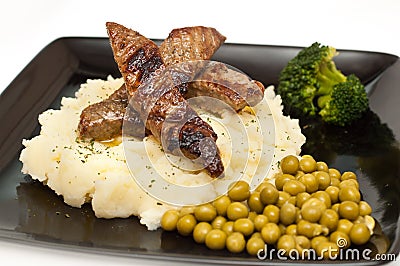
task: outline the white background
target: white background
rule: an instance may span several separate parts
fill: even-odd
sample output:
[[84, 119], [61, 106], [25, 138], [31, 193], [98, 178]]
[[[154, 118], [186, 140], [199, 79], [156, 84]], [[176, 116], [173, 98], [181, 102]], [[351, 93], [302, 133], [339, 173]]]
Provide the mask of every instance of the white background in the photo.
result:
[[[165, 38], [171, 29], [179, 27], [201, 25], [214, 27], [227, 37], [227, 42], [267, 44], [298, 46], [307, 46], [316, 41], [339, 48], [385, 52], [400, 56], [400, 0], [322, 1], [318, 0], [308, 1], [226, 1], [209, 0], [193, 1], [70, 1], [28, 1], [8, 0], [1, 3], [0, 14], [0, 74], [0, 92], [4, 90], [9, 84], [40, 50], [56, 38], [67, 36], [95, 36], [106, 37], [105, 21], [114, 21], [125, 25], [138, 31], [149, 38]], [[31, 246], [0, 241], [0, 251], [1, 265], [27, 264], [32, 265], [117, 265], [169, 265], [164, 261], [153, 261], [83, 253]]]

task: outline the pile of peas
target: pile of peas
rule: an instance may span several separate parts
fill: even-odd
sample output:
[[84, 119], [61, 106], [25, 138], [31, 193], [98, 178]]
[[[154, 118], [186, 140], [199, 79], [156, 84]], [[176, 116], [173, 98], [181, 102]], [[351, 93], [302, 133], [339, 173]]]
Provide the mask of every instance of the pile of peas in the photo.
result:
[[289, 155], [281, 160], [280, 165], [281, 172], [275, 177], [275, 185], [266, 180], [258, 186], [254, 192], [250, 192], [248, 183], [244, 181], [239, 181], [232, 184], [227, 194], [220, 197], [211, 203], [193, 207], [185, 207], [180, 210], [168, 210], [161, 219], [161, 225], [164, 230], [169, 231], [177, 230], [181, 235], [186, 236], [192, 235], [194, 241], [214, 250], [226, 249], [233, 253], [239, 253], [246, 250], [248, 254], [254, 255], [267, 244], [273, 245], [278, 249], [282, 249], [287, 253], [294, 249], [300, 252], [304, 249], [314, 249], [318, 255], [324, 250], [330, 249], [348, 248], [351, 244], [360, 245], [368, 242], [375, 224], [373, 219], [370, 215], [372, 210], [369, 204], [362, 200], [356, 175], [352, 172], [345, 172], [341, 174], [338, 170], [328, 167], [325, 162], [316, 162], [312, 156], [304, 155], [299, 160], [297, 156]]

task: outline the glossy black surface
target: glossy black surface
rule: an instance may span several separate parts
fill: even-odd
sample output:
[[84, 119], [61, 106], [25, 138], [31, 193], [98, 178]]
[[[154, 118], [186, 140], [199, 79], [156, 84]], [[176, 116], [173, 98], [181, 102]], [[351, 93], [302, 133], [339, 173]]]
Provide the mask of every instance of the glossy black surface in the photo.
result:
[[[82, 82], [89, 78], [104, 78], [111, 73], [115, 77], [120, 76], [114, 62], [108, 40], [104, 38], [63, 38], [55, 41], [42, 50], [2, 94], [0, 100], [0, 116], [2, 124], [0, 134], [0, 238], [38, 245], [127, 256], [231, 264], [253, 264], [272, 265], [289, 262], [275, 260], [269, 261], [259, 261], [244, 254], [234, 255], [224, 251], [211, 251], [203, 246], [195, 244], [190, 237], [182, 237], [174, 233], [146, 230], [135, 217], [127, 219], [96, 219], [90, 207], [86, 205], [81, 209], [69, 207], [48, 188], [20, 173], [21, 164], [18, 160], [22, 139], [34, 137], [39, 131], [37, 119], [38, 114], [49, 108], [58, 108], [62, 96], [72, 96]], [[358, 51], [342, 51], [336, 60], [338, 67], [345, 73], [356, 73], [367, 86], [369, 92], [371, 111], [351, 127], [339, 128], [323, 125], [317, 120], [301, 119], [301, 125], [308, 140], [303, 149], [304, 153], [309, 153], [319, 160], [323, 160], [343, 171], [348, 170], [355, 171], [360, 177], [360, 188], [364, 197], [374, 208], [373, 214], [382, 228], [385, 238], [377, 231], [375, 252], [400, 253], [400, 154], [398, 141], [400, 137], [400, 102], [400, 62], [396, 56], [386, 54]], [[278, 74], [285, 65], [300, 49], [295, 47], [224, 44], [213, 59], [233, 65], [266, 85], [277, 84]], [[352, 262], [340, 261], [345, 264], [374, 264], [378, 263], [364, 261]]]

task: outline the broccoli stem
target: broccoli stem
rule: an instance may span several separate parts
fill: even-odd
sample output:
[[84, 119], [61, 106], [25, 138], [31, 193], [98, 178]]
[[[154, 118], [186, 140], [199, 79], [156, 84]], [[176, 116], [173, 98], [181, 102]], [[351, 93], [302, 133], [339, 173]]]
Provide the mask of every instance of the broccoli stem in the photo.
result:
[[319, 71], [317, 75], [317, 79], [318, 81], [320, 86], [316, 94], [317, 96], [320, 95], [326, 95], [330, 94], [334, 86], [339, 83], [346, 81], [346, 76], [343, 75], [336, 67], [333, 61], [328, 61], [330, 62], [323, 61], [319, 66]]
[[324, 108], [327, 103], [331, 100], [331, 95], [322, 95], [324, 96], [320, 96], [317, 101], [318, 107], [322, 109]]

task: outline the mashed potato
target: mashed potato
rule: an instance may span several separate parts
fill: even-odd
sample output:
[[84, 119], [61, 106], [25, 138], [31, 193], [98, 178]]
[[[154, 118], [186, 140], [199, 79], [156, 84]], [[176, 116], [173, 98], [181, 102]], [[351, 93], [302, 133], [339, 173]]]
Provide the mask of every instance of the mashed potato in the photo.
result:
[[[126, 162], [126, 156], [122, 142], [107, 143], [97, 142], [85, 142], [78, 139], [76, 130], [82, 110], [89, 105], [106, 98], [123, 83], [123, 79], [114, 79], [110, 77], [106, 80], [89, 80], [79, 88], [74, 98], [63, 98], [60, 110], [47, 110], [38, 117], [41, 128], [41, 134], [29, 140], [23, 140], [24, 149], [19, 157], [23, 164], [22, 172], [31, 176], [47, 185], [59, 195], [63, 196], [65, 203], [75, 207], [80, 207], [86, 202], [90, 202], [97, 217], [106, 218], [138, 216], [142, 224], [146, 225], [149, 230], [156, 230], [160, 225], [160, 218], [165, 211], [173, 207], [166, 204], [162, 204], [142, 190], [132, 177]], [[265, 98], [271, 110], [256, 106], [259, 112], [265, 111], [266, 115], [272, 115], [275, 122], [275, 143], [269, 143], [270, 149], [274, 151], [274, 156], [271, 162], [262, 162], [260, 155], [250, 159], [255, 165], [261, 163], [272, 165], [267, 178], [271, 180], [278, 169], [276, 164], [280, 159], [289, 154], [299, 154], [301, 146], [305, 141], [298, 124], [298, 120], [283, 116], [280, 96], [275, 96], [272, 86], [265, 90]], [[192, 174], [176, 169], [172, 170], [164, 154], [160, 153], [159, 144], [150, 136], [145, 139], [146, 153], [152, 155], [151, 161], [155, 168], [161, 169], [167, 174], [175, 170], [173, 182], [183, 183], [187, 182], [192, 184], [206, 182], [210, 179], [204, 172]], [[231, 171], [236, 171], [235, 164], [240, 165], [241, 156], [232, 156], [231, 148], [236, 140], [221, 132], [225, 129], [210, 121], [219, 136], [217, 144], [220, 148], [224, 165], [231, 165]], [[249, 137], [249, 152], [259, 149], [261, 140]], [[137, 154], [143, 153], [143, 147], [134, 143], [130, 146], [125, 148]], [[248, 109], [239, 114], [244, 121], [250, 121], [255, 117]], [[145, 168], [142, 164], [130, 166], [132, 172], [140, 173]], [[250, 179], [256, 168], [249, 167], [244, 174]], [[229, 117], [222, 117], [222, 123], [229, 123]], [[246, 130], [253, 131], [257, 128], [250, 126]]]

